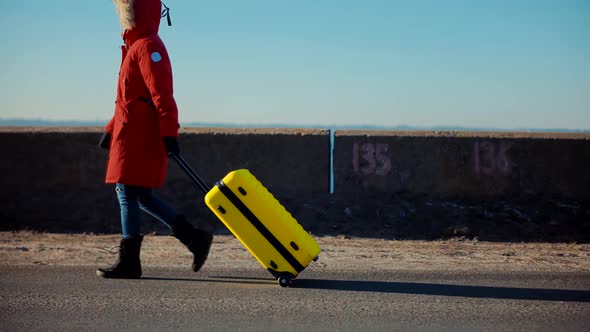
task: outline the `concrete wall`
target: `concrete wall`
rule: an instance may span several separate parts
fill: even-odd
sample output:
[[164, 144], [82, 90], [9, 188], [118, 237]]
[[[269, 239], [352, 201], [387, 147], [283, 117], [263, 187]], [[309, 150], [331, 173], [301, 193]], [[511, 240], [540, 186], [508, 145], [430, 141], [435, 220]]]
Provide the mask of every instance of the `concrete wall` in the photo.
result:
[[[498, 241], [590, 241], [590, 135], [586, 134], [554, 134], [504, 133], [337, 131], [335, 135], [334, 166], [335, 194], [329, 195], [330, 167], [330, 138], [327, 130], [271, 129], [208, 129], [182, 129], [179, 141], [184, 155], [198, 173], [211, 185], [232, 169], [248, 168], [265, 184], [307, 230], [320, 235], [348, 235], [408, 239], [433, 239], [456, 236]], [[4, 154], [0, 167], [0, 222], [0, 230], [30, 229], [42, 231], [120, 233], [118, 205], [113, 187], [103, 183], [107, 153], [97, 148], [97, 142], [102, 132], [101, 128], [0, 128], [0, 149]], [[203, 194], [193, 187], [189, 179], [171, 162], [166, 183], [157, 193], [187, 215], [193, 224], [221, 233], [229, 233], [203, 203]], [[144, 224], [143, 232], [168, 233], [164, 226], [152, 220]]]
[[378, 132], [336, 131], [335, 136], [334, 171], [335, 175], [335, 192], [393, 192], [434, 193], [449, 196], [494, 197], [492, 196], [549, 194], [590, 200], [590, 135], [574, 134], [490, 133], [408, 132]]
[[[102, 132], [101, 128], [2, 128], [0, 132], [0, 151], [6, 152], [0, 167], [1, 202], [3, 206], [0, 212], [1, 230], [29, 228], [53, 231], [119, 232], [118, 207], [113, 186], [104, 184], [104, 180], [107, 152], [97, 148], [97, 143]], [[187, 129], [182, 131], [179, 140], [183, 155], [204, 180], [212, 184], [233, 169], [247, 168], [263, 182], [273, 193], [295, 193], [306, 195], [329, 191], [329, 132], [324, 130], [228, 129]], [[203, 203], [203, 194], [193, 187], [188, 177], [171, 160], [166, 184], [157, 192], [196, 222], [212, 222], [214, 215], [207, 210]], [[146, 229], [164, 229], [157, 225]]]

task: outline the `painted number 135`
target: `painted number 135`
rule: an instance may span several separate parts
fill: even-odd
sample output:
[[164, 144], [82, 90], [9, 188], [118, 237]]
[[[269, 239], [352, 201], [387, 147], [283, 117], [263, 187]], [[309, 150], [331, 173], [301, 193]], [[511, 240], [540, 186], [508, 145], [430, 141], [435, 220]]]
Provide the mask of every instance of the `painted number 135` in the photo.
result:
[[391, 171], [391, 161], [388, 155], [389, 146], [388, 144], [370, 143], [353, 143], [353, 158], [352, 163], [355, 174], [366, 175], [376, 175], [383, 176], [388, 175]]

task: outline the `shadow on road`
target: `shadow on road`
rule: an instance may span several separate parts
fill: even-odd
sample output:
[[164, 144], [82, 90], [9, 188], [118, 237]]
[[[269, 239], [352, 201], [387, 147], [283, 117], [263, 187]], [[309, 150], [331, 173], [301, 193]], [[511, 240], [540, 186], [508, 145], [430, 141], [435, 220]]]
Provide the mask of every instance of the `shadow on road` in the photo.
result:
[[274, 280], [266, 278], [239, 277], [219, 276], [210, 276], [209, 279], [204, 279], [200, 278], [196, 279], [183, 278], [153, 277], [142, 277], [141, 280], [145, 280], [164, 281], [174, 281], [197, 282], [203, 282], [226, 283], [231, 283], [254, 284], [262, 284], [266, 285], [270, 284], [274, 284], [278, 283]]
[[[314, 279], [296, 279], [290, 288], [305, 289], [314, 289], [344, 291], [369, 292], [405, 294], [440, 296], [497, 299], [578, 302], [590, 302], [590, 291], [580, 290], [547, 289], [535, 288], [519, 288], [441, 284], [376, 281], [326, 280]], [[142, 280], [182, 281], [203, 282], [272, 285], [276, 285], [276, 280], [267, 278], [224, 276], [210, 276], [205, 279], [168, 278], [164, 277], [142, 277]]]
[[315, 289], [346, 291], [373, 292], [443, 296], [478, 298], [501, 299], [528, 300], [553, 301], [582, 302], [590, 302], [590, 291], [578, 290], [545, 289], [525, 288], [515, 288], [499, 287], [477, 286], [453, 285], [422, 283], [415, 283], [372, 281], [325, 280], [313, 279], [299, 279], [294, 282], [292, 288]]

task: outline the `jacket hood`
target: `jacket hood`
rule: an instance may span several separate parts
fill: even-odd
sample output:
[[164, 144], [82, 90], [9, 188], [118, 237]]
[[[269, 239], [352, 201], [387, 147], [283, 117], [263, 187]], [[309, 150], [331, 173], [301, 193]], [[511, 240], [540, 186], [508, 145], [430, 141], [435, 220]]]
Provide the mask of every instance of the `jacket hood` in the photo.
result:
[[122, 35], [126, 45], [129, 47], [138, 39], [153, 35], [158, 33], [161, 16], [161, 10], [162, 6], [160, 0], [114, 0], [119, 16], [121, 26], [124, 31], [123, 31]]

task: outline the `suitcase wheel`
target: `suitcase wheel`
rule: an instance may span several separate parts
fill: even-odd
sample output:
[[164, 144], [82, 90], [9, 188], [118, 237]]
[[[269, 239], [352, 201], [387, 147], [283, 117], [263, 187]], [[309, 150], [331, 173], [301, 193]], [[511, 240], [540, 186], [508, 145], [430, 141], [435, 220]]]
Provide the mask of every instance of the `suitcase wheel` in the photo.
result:
[[287, 287], [291, 285], [292, 283], [292, 279], [290, 276], [286, 275], [280, 275], [278, 278], [278, 282], [281, 287]]
[[313, 260], [313, 262], [317, 262], [319, 258], [319, 256], [316, 256]]

